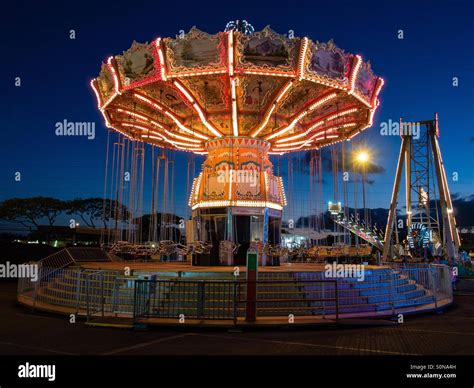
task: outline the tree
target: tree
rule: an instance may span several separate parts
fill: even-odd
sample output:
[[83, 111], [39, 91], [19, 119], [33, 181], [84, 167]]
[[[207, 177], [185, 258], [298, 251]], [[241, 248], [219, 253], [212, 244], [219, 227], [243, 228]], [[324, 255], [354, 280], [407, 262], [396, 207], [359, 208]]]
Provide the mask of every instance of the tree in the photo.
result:
[[31, 198], [11, 198], [0, 203], [0, 219], [21, 224], [26, 227], [31, 231], [33, 228], [37, 228], [41, 219], [46, 218], [50, 226], [52, 226], [56, 220], [57, 216], [64, 211], [64, 202], [58, 199], [47, 197], [33, 197]]
[[[105, 229], [107, 229], [107, 223], [112, 219], [117, 219], [118, 221], [127, 219], [129, 214], [127, 208], [119, 203], [118, 201], [106, 199], [104, 208], [104, 198], [86, 198], [84, 199], [75, 199], [66, 203], [66, 214], [71, 215], [78, 215], [87, 226], [94, 228], [96, 228], [95, 222], [100, 221], [102, 222]], [[122, 216], [116, 216], [117, 213]]]

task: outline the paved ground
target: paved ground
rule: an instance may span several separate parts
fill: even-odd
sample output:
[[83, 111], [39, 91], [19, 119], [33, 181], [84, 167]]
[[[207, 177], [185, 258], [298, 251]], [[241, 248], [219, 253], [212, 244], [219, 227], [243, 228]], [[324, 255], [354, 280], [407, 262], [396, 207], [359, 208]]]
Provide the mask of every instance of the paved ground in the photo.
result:
[[230, 332], [223, 330], [192, 330], [156, 329], [145, 331], [86, 327], [82, 321], [71, 325], [65, 317], [40, 313], [32, 313], [26, 308], [16, 305], [16, 283], [0, 283], [0, 355], [100, 355], [104, 354], [119, 355], [300, 355], [474, 355], [474, 280], [461, 282], [458, 288], [455, 305], [443, 313], [405, 317], [405, 323], [397, 325], [388, 325], [386, 321], [379, 321], [380, 325], [362, 326], [320, 327], [312, 329], [281, 329], [238, 332]]

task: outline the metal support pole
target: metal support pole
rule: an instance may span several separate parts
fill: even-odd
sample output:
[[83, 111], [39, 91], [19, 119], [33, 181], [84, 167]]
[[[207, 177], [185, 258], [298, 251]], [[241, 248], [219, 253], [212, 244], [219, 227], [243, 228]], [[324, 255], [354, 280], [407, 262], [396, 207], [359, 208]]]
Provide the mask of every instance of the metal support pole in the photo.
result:
[[406, 208], [406, 212], [407, 216], [406, 221], [407, 222], [406, 227], [409, 231], [412, 223], [411, 193], [411, 148], [412, 146], [411, 137], [407, 137], [407, 143], [405, 151], [405, 174]]
[[444, 236], [446, 241], [448, 258], [454, 259], [455, 253], [453, 237], [453, 227], [452, 222], [453, 220], [450, 213], [453, 209], [449, 207], [450, 198], [448, 201], [447, 186], [445, 180], [444, 171], [435, 132], [431, 130], [429, 134], [435, 163], [435, 170], [437, 179], [440, 198], [440, 205], [442, 213]]
[[405, 135], [402, 139], [396, 173], [394, 185], [392, 193], [391, 201], [386, 228], [384, 240], [383, 259], [386, 260], [388, 256], [389, 249], [391, 241], [391, 236], [393, 228], [393, 223], [395, 215], [396, 210], [397, 200], [403, 166], [403, 160], [408, 143], [408, 139]]

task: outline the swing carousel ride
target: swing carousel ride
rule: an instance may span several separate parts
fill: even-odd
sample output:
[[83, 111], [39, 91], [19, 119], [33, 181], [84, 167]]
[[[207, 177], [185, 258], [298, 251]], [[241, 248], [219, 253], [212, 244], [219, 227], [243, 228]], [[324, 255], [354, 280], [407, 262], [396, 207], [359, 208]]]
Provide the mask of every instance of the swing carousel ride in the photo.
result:
[[[267, 27], [257, 33], [246, 21], [229, 22], [225, 31], [212, 35], [195, 28], [174, 38], [158, 38], [150, 43], [135, 43], [121, 55], [111, 56], [102, 66], [99, 76], [90, 83], [98, 100], [98, 107], [112, 136], [105, 189], [117, 203], [127, 204], [127, 211], [117, 204], [112, 218], [128, 222], [129, 228], [125, 236], [121, 233], [112, 249], [116, 252], [137, 250], [137, 245], [160, 256], [192, 254], [193, 265], [244, 265], [246, 250], [252, 246], [259, 250], [261, 264], [275, 256], [281, 256], [282, 211], [287, 203], [282, 178], [275, 173], [271, 159], [287, 153], [303, 151], [318, 152], [324, 147], [348, 141], [372, 125], [374, 114], [379, 104], [378, 96], [384, 82], [360, 56], [344, 52], [331, 41], [326, 43], [278, 34]], [[188, 161], [189, 221], [185, 221], [186, 243], [176, 238], [174, 229], [166, 228], [167, 224], [180, 221], [165, 220], [174, 210], [174, 174], [186, 175], [175, 170], [172, 149], [205, 156], [200, 173], [195, 177], [194, 159]], [[149, 151], [151, 155], [151, 191], [144, 190], [145, 155]], [[149, 198], [151, 212], [147, 224], [137, 225], [137, 220], [145, 208], [144, 198]], [[128, 172], [131, 176], [128, 181], [121, 178]], [[335, 218], [350, 225], [350, 219]]]

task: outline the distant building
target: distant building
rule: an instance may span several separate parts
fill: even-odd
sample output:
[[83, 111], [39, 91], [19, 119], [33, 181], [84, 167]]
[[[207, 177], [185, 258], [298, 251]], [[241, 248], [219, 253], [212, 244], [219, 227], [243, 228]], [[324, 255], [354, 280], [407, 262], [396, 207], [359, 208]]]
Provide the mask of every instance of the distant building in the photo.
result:
[[65, 226], [58, 226], [40, 225], [35, 232], [30, 233], [29, 238], [31, 240], [35, 240], [39, 243], [48, 243], [56, 247], [62, 247], [70, 245], [90, 245], [92, 246], [100, 244], [102, 235], [107, 236], [112, 236], [111, 238], [115, 240], [120, 234], [120, 230], [113, 230], [101, 228], [80, 227], [72, 228]]

